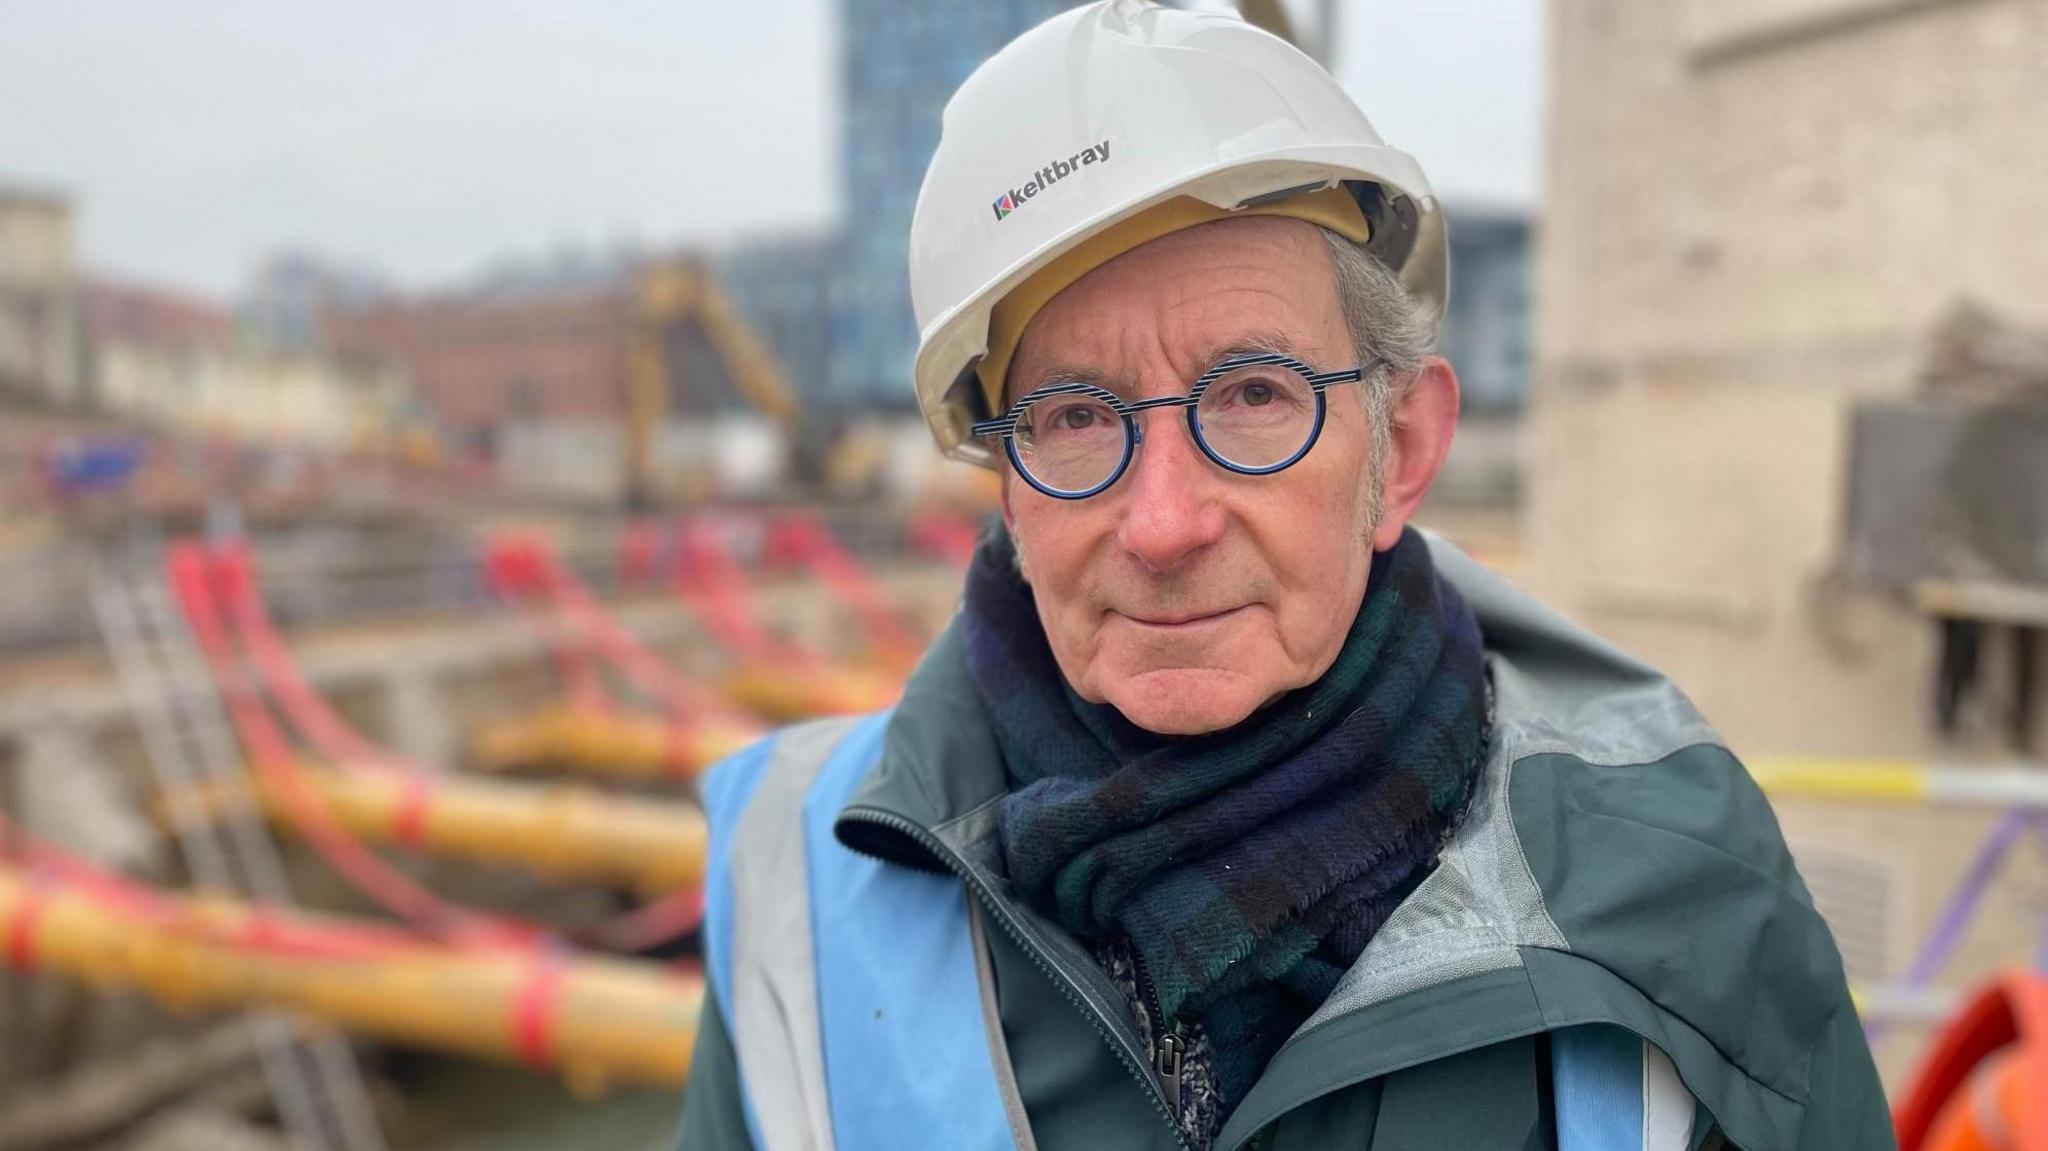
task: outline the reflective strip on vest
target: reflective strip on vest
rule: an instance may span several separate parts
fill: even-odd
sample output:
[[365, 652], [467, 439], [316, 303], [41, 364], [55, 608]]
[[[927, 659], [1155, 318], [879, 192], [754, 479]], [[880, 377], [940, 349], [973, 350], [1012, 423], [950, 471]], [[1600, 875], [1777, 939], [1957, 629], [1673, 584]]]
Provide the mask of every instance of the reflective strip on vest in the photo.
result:
[[1662, 1051], [1630, 1031], [1610, 1025], [1586, 1025], [1561, 1029], [1551, 1034], [1552, 1083], [1559, 1151], [1682, 1151], [1690, 1145], [1697, 1102], [1680, 1081], [1672, 1063]]
[[[710, 840], [705, 881], [704, 949], [720, 1016], [728, 1022], [728, 1032], [735, 1015], [732, 994], [731, 947], [734, 909], [733, 882], [726, 849], [741, 813], [745, 810], [765, 770], [776, 741], [772, 738], [760, 741], [713, 766], [702, 776], [699, 789], [709, 828]], [[750, 1095], [742, 1091], [742, 1103], [751, 1140], [756, 1147], [766, 1147]]]
[[704, 787], [714, 847], [707, 882], [707, 951], [738, 1060], [750, 1132], [761, 1151], [850, 1151], [918, 1146], [1014, 1151], [1015, 1146], [986, 1031], [965, 887], [957, 877], [881, 863], [843, 848], [832, 834], [833, 822], [863, 777], [879, 760], [886, 716], [808, 724], [783, 732], [764, 753], [747, 752], [714, 770]]

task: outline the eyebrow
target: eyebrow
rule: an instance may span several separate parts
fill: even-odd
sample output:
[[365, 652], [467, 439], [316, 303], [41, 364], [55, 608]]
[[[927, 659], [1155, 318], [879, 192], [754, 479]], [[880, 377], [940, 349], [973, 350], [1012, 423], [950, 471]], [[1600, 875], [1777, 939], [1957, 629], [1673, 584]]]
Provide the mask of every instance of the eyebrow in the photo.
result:
[[[1279, 354], [1306, 360], [1306, 351], [1298, 340], [1275, 328], [1261, 328], [1238, 333], [1203, 347], [1195, 360], [1202, 366], [1196, 375], [1233, 356], [1255, 354]], [[1127, 378], [1091, 365], [1055, 362], [1034, 374], [1028, 386], [1015, 389], [1015, 400], [1006, 396], [1005, 405], [1055, 383], [1080, 382], [1102, 388], [1126, 399], [1133, 390]]]

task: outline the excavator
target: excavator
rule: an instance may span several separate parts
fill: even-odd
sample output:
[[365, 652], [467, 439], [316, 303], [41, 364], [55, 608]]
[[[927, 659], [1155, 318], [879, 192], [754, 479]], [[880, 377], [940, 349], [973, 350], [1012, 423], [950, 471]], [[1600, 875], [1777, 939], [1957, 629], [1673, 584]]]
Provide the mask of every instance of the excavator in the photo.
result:
[[693, 328], [702, 335], [742, 399], [788, 434], [793, 432], [798, 406], [771, 351], [739, 313], [709, 270], [697, 260], [670, 260], [651, 264], [642, 271], [637, 282], [627, 353], [627, 414], [625, 443], [629, 505], [636, 510], [707, 495], [713, 477], [707, 468], [688, 467], [673, 473], [663, 466], [658, 439], [673, 413], [678, 370], [675, 342], [678, 333]]

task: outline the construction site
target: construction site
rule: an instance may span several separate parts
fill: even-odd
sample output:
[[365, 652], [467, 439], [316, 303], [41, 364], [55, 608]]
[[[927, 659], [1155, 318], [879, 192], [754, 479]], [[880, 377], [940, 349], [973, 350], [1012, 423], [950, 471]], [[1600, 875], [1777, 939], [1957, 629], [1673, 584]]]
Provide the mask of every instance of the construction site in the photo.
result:
[[[0, 153], [0, 189], [0, 1030], [0, 1151], [672, 1148], [704, 993], [701, 941], [707, 839], [699, 773], [787, 722], [885, 709], [960, 601], [962, 573], [996, 506], [996, 475], [939, 459], [910, 397], [903, 233], [945, 93], [1008, 37], [1066, 5], [1018, 0], [933, 35], [957, 56], [840, 79], [850, 198], [873, 209], [858, 225], [731, 249], [668, 248], [518, 267], [443, 290], [399, 291], [319, 260], [279, 259], [238, 303], [88, 270], [77, 239], [90, 199], [47, 188]], [[1921, 1124], [1999, 1049], [2048, 1060], [2048, 700], [2048, 250], [2034, 235], [2048, 146], [2032, 115], [2048, 85], [2048, 4], [2038, 0], [1550, 0], [1543, 189], [1534, 213], [1447, 202], [1455, 286], [1444, 351], [1468, 382], [1458, 446], [1418, 521], [1682, 686], [1762, 785], [1841, 953], [1901, 1129]], [[902, 5], [846, 0], [842, 51], [851, 57], [903, 33]], [[1254, 5], [1261, 20], [1308, 43], [1334, 7]]]

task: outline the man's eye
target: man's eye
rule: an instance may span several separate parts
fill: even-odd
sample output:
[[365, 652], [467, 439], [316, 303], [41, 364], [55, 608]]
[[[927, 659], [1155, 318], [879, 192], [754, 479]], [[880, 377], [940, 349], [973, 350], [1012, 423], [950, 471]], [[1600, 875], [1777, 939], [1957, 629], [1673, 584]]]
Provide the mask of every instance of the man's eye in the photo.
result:
[[1084, 430], [1096, 425], [1098, 417], [1094, 409], [1082, 407], [1067, 408], [1055, 416], [1056, 424], [1066, 430]]
[[1275, 391], [1271, 385], [1263, 382], [1253, 381], [1244, 385], [1240, 391], [1240, 398], [1248, 406], [1260, 406], [1270, 403], [1275, 397]]

